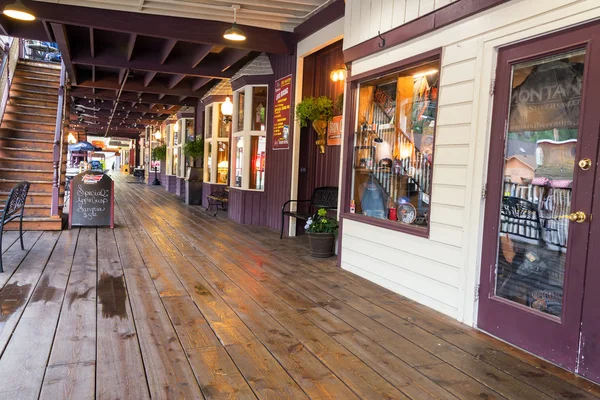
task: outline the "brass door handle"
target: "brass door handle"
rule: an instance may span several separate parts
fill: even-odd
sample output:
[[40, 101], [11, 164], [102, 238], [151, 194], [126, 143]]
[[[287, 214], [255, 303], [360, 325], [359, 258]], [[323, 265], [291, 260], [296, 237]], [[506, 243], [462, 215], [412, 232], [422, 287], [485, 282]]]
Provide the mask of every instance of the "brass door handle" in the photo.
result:
[[590, 158], [584, 158], [580, 160], [578, 164], [579, 166], [582, 170], [588, 170], [591, 168], [592, 164], [592, 162]]
[[562, 218], [567, 218], [572, 222], [582, 223], [586, 221], [587, 220], [587, 216], [584, 212], [580, 211], [579, 211], [559, 217]]

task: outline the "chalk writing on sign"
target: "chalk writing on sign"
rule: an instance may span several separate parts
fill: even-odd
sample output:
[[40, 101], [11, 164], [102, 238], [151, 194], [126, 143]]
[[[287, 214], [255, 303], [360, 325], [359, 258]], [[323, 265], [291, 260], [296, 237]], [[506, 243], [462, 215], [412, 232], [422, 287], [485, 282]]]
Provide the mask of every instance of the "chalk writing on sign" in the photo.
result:
[[90, 220], [96, 217], [101, 213], [105, 211], [110, 202], [110, 191], [105, 189], [91, 190], [84, 188], [81, 184], [77, 186], [77, 212], [81, 214], [85, 219]]

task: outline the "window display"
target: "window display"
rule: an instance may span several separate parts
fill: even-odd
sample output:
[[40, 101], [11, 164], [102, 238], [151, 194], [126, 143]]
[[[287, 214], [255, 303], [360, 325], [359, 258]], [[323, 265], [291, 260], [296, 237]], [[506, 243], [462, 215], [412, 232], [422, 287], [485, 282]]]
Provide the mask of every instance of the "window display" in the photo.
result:
[[430, 202], [434, 135], [437, 115], [438, 88], [439, 82], [439, 59], [416, 67], [404, 70], [361, 83], [359, 87], [359, 103], [354, 148], [354, 173], [352, 199], [356, 212], [369, 217], [393, 221], [399, 224], [419, 227], [424, 230], [428, 227]]
[[241, 188], [242, 186], [242, 178], [244, 158], [243, 153], [243, 136], [234, 138], [235, 151], [234, 166], [233, 165], [234, 177], [233, 186]]
[[249, 189], [264, 190], [265, 163], [266, 155], [266, 138], [263, 136], [251, 136], [251, 172]]
[[244, 116], [245, 98], [245, 94], [243, 88], [242, 90], [238, 92], [237, 113], [237, 127], [236, 132], [239, 131], [243, 131], [244, 129]]
[[222, 184], [226, 184], [227, 182], [229, 154], [229, 143], [224, 141], [218, 142], [217, 159], [217, 182], [215, 183]]
[[207, 145], [207, 157], [206, 164], [207, 172], [209, 179], [210, 179], [212, 168], [212, 142], [208, 142]]
[[267, 87], [263, 86], [257, 86], [252, 88], [252, 110], [253, 114], [251, 130], [256, 131], [266, 131], [266, 116], [267, 94]]
[[503, 195], [501, 208], [495, 295], [556, 317], [562, 316], [565, 269], [571, 209], [576, 150], [579, 134], [579, 121], [584, 68], [585, 50], [579, 50], [513, 66], [510, 109], [505, 149]]

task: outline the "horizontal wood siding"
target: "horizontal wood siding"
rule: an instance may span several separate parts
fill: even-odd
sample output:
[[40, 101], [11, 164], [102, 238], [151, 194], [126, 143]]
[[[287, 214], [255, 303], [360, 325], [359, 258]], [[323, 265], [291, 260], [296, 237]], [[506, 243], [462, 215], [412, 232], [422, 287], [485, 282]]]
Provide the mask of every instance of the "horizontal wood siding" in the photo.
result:
[[346, 0], [345, 23], [344, 49], [348, 48], [372, 38], [378, 36], [378, 32], [384, 33], [389, 30], [395, 28], [427, 14], [458, 0]]
[[[421, 238], [348, 220], [343, 221], [342, 267], [417, 301], [469, 324], [474, 323], [475, 291], [481, 257], [479, 248], [482, 234], [482, 191], [485, 178], [490, 113], [493, 97], [489, 92], [495, 64], [495, 52], [498, 47], [587, 21], [600, 18], [600, 5], [599, 1], [527, 0], [527, 7], [521, 1], [511, 1], [429, 34], [424, 37], [393, 47], [377, 55], [353, 61], [352, 73], [358, 75], [442, 47], [442, 57], [430, 219], [430, 238]], [[423, 0], [382, 1], [394, 11], [390, 14], [380, 12], [376, 1], [347, 0], [345, 47], [373, 34], [373, 30], [362, 32], [379, 20], [372, 15], [374, 10], [384, 17], [381, 21], [396, 26], [397, 11], [404, 7], [403, 18], [412, 17], [423, 11], [431, 10], [432, 4]], [[445, 5], [436, 0], [432, 3], [434, 8]]]

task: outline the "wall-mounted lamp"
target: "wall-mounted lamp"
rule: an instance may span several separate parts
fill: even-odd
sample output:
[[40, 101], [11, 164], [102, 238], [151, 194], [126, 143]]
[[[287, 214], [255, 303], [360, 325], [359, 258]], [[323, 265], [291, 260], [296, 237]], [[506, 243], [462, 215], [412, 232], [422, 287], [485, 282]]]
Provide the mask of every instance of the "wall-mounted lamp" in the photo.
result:
[[225, 100], [222, 104], [221, 107], [221, 112], [223, 115], [223, 122], [226, 124], [232, 122], [233, 104], [228, 96]]
[[77, 140], [71, 131], [68, 135], [68, 142], [69, 144], [73, 144], [77, 142]]
[[347, 75], [347, 70], [345, 64], [340, 64], [342, 65], [335, 69], [330, 73], [330, 77], [333, 82], [343, 81], [346, 79]]
[[158, 142], [161, 138], [161, 134], [160, 130], [158, 130], [154, 133], [154, 137]]

